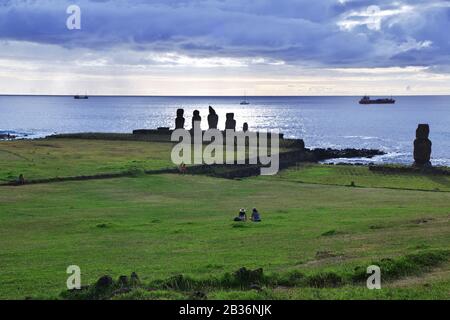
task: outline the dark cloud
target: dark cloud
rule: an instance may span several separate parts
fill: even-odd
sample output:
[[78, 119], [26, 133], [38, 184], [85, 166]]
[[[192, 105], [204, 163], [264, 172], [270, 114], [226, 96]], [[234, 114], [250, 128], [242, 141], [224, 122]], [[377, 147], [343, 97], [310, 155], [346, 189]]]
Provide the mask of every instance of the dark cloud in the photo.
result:
[[[373, 67], [419, 65], [428, 66], [449, 65], [450, 42], [446, 30], [450, 30], [450, 1], [393, 1], [283, 0], [156, 0], [152, 1], [134, 0], [82, 0], [78, 1], [56, 0], [8, 0], [0, 3], [0, 39], [52, 44], [68, 48], [79, 47], [94, 50], [121, 50], [175, 52], [188, 56], [259, 57], [285, 61], [290, 64], [308, 64], [316, 66], [360, 67]], [[76, 3], [82, 8], [82, 31], [70, 31], [66, 29], [66, 6]], [[372, 15], [367, 15], [367, 7], [376, 4], [380, 9]]]

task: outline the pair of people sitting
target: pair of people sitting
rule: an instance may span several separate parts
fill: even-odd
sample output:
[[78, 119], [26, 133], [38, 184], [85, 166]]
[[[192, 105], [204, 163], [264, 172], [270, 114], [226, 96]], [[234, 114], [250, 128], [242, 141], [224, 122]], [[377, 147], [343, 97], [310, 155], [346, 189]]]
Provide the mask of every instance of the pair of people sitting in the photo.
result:
[[[239, 212], [239, 215], [233, 220], [243, 222], [247, 221], [247, 219], [246, 210], [243, 208], [241, 208]], [[256, 222], [261, 222], [261, 218], [260, 214], [257, 210], [256, 208], [253, 208], [251, 216], [251, 221]]]

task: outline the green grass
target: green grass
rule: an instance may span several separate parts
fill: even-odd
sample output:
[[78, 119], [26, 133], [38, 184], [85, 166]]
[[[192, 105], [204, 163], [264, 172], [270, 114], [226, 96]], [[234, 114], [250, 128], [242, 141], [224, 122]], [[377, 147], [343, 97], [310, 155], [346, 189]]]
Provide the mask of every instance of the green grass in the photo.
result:
[[174, 168], [170, 158], [170, 152], [173, 146], [171, 143], [154, 143], [142, 141], [112, 141], [68, 139], [43, 139], [41, 140], [27, 140], [7, 142], [0, 142], [0, 182], [6, 182], [14, 180], [22, 173], [27, 180], [36, 179], [99, 174], [118, 173], [128, 171], [150, 170], [168, 168]]
[[[399, 288], [385, 287], [380, 290], [369, 290], [364, 287], [347, 286], [336, 288], [319, 289], [317, 288], [279, 288], [272, 290], [264, 290], [260, 292], [253, 290], [248, 291], [224, 290], [216, 291], [207, 296], [209, 299], [230, 300], [259, 300], [263, 299], [286, 300], [362, 300], [389, 300], [393, 299], [404, 300], [411, 300], [415, 299], [426, 300], [435, 300], [450, 299], [449, 289], [450, 281], [427, 282], [426, 284], [413, 285], [406, 288]], [[153, 300], [153, 297], [148, 298]]]
[[[27, 180], [107, 174], [122, 173], [128, 172], [137, 173], [147, 170], [156, 170], [176, 167], [171, 160], [171, 152], [174, 144], [170, 142], [164, 142], [112, 140], [61, 138], [35, 140], [0, 141], [0, 183], [16, 181], [21, 173]], [[245, 158], [249, 156], [248, 149], [240, 155]], [[195, 159], [193, 150], [190, 158]], [[281, 151], [288, 150], [282, 146]], [[129, 140], [132, 136], [125, 135]], [[118, 138], [123, 137], [118, 134]]]
[[[274, 182], [259, 178], [234, 181], [198, 176], [161, 175], [96, 181], [27, 186], [19, 188], [2, 187], [0, 191], [0, 231], [2, 235], [0, 250], [0, 298], [18, 298], [47, 295], [55, 297], [64, 289], [67, 265], [76, 264], [82, 268], [83, 284], [91, 284], [104, 273], [115, 277], [135, 271], [146, 281], [166, 278], [180, 273], [191, 276], [218, 275], [236, 270], [243, 266], [254, 268], [262, 267], [267, 272], [282, 272], [290, 270], [313, 271], [327, 271], [346, 266], [350, 268], [361, 263], [388, 257], [395, 257], [420, 250], [447, 249], [450, 238], [449, 227], [449, 193], [437, 193], [375, 189], [357, 189], [342, 187], [298, 184], [287, 181]], [[264, 221], [260, 224], [247, 223], [239, 229], [231, 220], [239, 208], [257, 206], [262, 212]], [[323, 236], [328, 230], [336, 230], [343, 234]]]
[[338, 165], [332, 166], [328, 165], [306, 164], [301, 164], [284, 171], [279, 175], [279, 179], [302, 183], [308, 183], [349, 186], [354, 182], [356, 187], [388, 188], [401, 189], [410, 189], [434, 191], [450, 191], [450, 176], [437, 175], [411, 174], [398, 174], [375, 172], [370, 171], [368, 167], [364, 166], [354, 166]]
[[[361, 188], [347, 187], [350, 181], [339, 166], [308, 166], [300, 170], [288, 170], [277, 176], [232, 180], [190, 175], [151, 175], [116, 179], [32, 185], [17, 187], [0, 187], [0, 299], [43, 298], [58, 298], [65, 289], [67, 266], [75, 264], [81, 267], [83, 285], [94, 284], [99, 277], [109, 273], [114, 279], [135, 271], [150, 289], [140, 288], [126, 293], [114, 295], [113, 299], [191, 299], [194, 290], [203, 289], [209, 299], [403, 299], [449, 299], [450, 282], [449, 263], [447, 256], [450, 240], [450, 192], [432, 192], [388, 189], [401, 186], [387, 176], [380, 179], [364, 168], [353, 168], [366, 180], [351, 178]], [[118, 156], [94, 154], [99, 141], [64, 141], [63, 150], [79, 150], [86, 161], [76, 162], [77, 153], [67, 153], [66, 158], [46, 159], [46, 146], [38, 147], [34, 141], [35, 161], [41, 164], [41, 171], [30, 171], [37, 175], [53, 172], [51, 162], [72, 163], [66, 174], [96, 170], [107, 161], [119, 164], [121, 158], [129, 161], [148, 156], [138, 152], [144, 142], [131, 143], [129, 156], [117, 149]], [[263, 268], [265, 277], [260, 291], [237, 287], [229, 276], [242, 267], [252, 269]], [[361, 280], [365, 267], [373, 263], [381, 264], [383, 290], [369, 291]], [[260, 210], [263, 220], [261, 224], [232, 222], [240, 207], [250, 209], [255, 206]], [[414, 176], [408, 182], [408, 176], [398, 177], [410, 189], [434, 190], [434, 184], [427, 185], [429, 176]], [[187, 279], [201, 285], [172, 288], [163, 285], [169, 279]], [[103, 142], [102, 150], [114, 150], [121, 141]], [[166, 151], [160, 150], [151, 157], [164, 160]], [[149, 144], [149, 150], [162, 149], [164, 144]], [[34, 149], [22, 146], [24, 155], [29, 156]], [[158, 161], [147, 160], [149, 166], [159, 166]], [[5, 166], [12, 162], [4, 162], [0, 175], [4, 175]], [[14, 142], [19, 145], [31, 142]], [[309, 175], [310, 181], [302, 181]]]
[[[131, 298], [137, 295], [144, 299], [153, 299], [156, 292], [178, 294], [184, 299], [206, 299], [208, 294], [215, 294], [224, 290], [231, 291], [235, 290], [242, 293], [255, 290], [259, 293], [260, 298], [268, 298], [267, 293], [275, 298], [274, 292], [282, 287], [285, 291], [292, 288], [319, 288], [324, 289], [349, 287], [359, 283], [365, 284], [366, 278], [366, 265], [360, 266], [349, 272], [339, 274], [338, 272], [327, 272], [308, 274], [304, 274], [296, 271], [283, 274], [275, 273], [265, 275], [262, 269], [252, 270], [242, 268], [233, 273], [226, 273], [222, 276], [205, 278], [200, 279], [179, 275], [163, 280], [156, 280], [144, 285], [141, 281], [125, 282], [111, 279], [111, 284], [106, 286], [97, 284], [91, 285], [80, 290], [65, 291], [61, 296], [66, 299], [91, 299]], [[445, 251], [425, 252], [409, 255], [396, 259], [388, 259], [372, 262], [383, 270], [383, 280], [389, 280], [414, 275], [419, 275], [447, 262], [450, 257], [450, 250]]]

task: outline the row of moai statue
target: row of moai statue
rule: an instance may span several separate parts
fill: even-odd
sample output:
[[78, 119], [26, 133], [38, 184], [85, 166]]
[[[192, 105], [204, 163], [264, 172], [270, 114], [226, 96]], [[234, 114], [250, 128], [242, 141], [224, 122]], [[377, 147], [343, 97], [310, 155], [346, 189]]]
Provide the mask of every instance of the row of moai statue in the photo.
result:
[[431, 166], [431, 161], [430, 163], [432, 148], [432, 143], [429, 139], [430, 128], [428, 124], [419, 124], [416, 133], [416, 138], [414, 142], [414, 158], [415, 162], [414, 165], [420, 167]]
[[[209, 109], [209, 114], [207, 118], [209, 127], [209, 129], [217, 129], [219, 118], [215, 110], [210, 106]], [[184, 129], [185, 123], [184, 113], [184, 109], [177, 109], [177, 116], [175, 122], [175, 129]], [[226, 115], [225, 130], [231, 130], [236, 131], [236, 121], [234, 118], [234, 113], [227, 113]], [[198, 110], [193, 111], [192, 124], [193, 129], [196, 125], [199, 127], [202, 119]], [[246, 132], [248, 131], [248, 124], [244, 123], [243, 127], [243, 131]]]

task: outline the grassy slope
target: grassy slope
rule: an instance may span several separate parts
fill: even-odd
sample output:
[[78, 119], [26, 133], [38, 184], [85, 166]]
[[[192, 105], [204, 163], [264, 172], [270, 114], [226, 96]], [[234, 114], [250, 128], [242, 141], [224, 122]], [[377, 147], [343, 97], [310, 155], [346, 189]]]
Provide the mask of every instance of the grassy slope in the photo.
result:
[[279, 179], [284, 180], [303, 183], [313, 183], [331, 185], [341, 185], [346, 186], [350, 185], [352, 181], [359, 187], [387, 188], [402, 189], [412, 189], [434, 191], [450, 191], [450, 176], [411, 174], [398, 174], [371, 172], [368, 167], [362, 166], [332, 166], [308, 164], [302, 164], [284, 171], [278, 177]]
[[[358, 287], [352, 286], [348, 286], [337, 288], [317, 289], [319, 288], [302, 288], [296, 289], [278, 288], [274, 290], [267, 290], [262, 292], [250, 291], [218, 291], [208, 296], [211, 299], [238, 300], [243, 299], [255, 300], [262, 299], [282, 299], [301, 300], [305, 299], [310, 300], [334, 300], [365, 299], [380, 299], [384, 300], [395, 299], [405, 300], [416, 299], [435, 300], [450, 299], [450, 291], [449, 293], [450, 282], [447, 275], [446, 279], [428, 281], [421, 284], [414, 285], [407, 287], [396, 287], [386, 286], [379, 290], [369, 290], [362, 286]], [[450, 264], [445, 267], [449, 268]]]
[[[0, 183], [16, 180], [21, 173], [29, 180], [60, 177], [117, 173], [132, 171], [155, 170], [175, 167], [171, 160], [170, 154], [174, 144], [167, 142], [129, 141], [115, 140], [63, 139], [21, 140], [17, 141], [0, 141]], [[243, 158], [248, 156], [248, 152], [243, 154]], [[280, 151], [286, 150], [282, 145]], [[191, 154], [193, 160], [194, 154], [193, 150]]]
[[[0, 190], [0, 298], [22, 298], [26, 296], [55, 296], [64, 289], [67, 265], [76, 264], [82, 268], [83, 283], [91, 283], [104, 273], [116, 276], [136, 271], [146, 282], [180, 273], [196, 276], [218, 275], [245, 266], [254, 268], [262, 267], [269, 272], [292, 270], [313, 271], [351, 268], [355, 264], [385, 257], [398, 256], [420, 250], [447, 249], [449, 241], [450, 193], [407, 191], [300, 184], [275, 178], [256, 178], [234, 181], [197, 176], [162, 175], [97, 181], [36, 185], [17, 188], [4, 186]], [[239, 207], [259, 206], [265, 221], [261, 224], [236, 224], [230, 221]], [[287, 290], [279, 292], [279, 297], [315, 297], [313, 291]], [[350, 297], [365, 297], [372, 295], [363, 289], [351, 288]], [[342, 290], [326, 289], [320, 293], [326, 297], [343, 295]], [[439, 284], [438, 297], [448, 297], [448, 285]], [[210, 297], [227, 298], [234, 293], [216, 292]], [[411, 296], [427, 295], [427, 291], [410, 289]], [[236, 293], [236, 297], [244, 297], [252, 293]]]
[[171, 143], [155, 143], [135, 141], [115, 141], [64, 139], [45, 139], [41, 140], [29, 140], [6, 142], [0, 142], [0, 182], [15, 180], [20, 174], [24, 174], [25, 178], [30, 179], [47, 178], [106, 173], [115, 173], [132, 170], [147, 170], [173, 167], [170, 157]]
[[[450, 238], [450, 193], [383, 189], [383, 187], [449, 191], [448, 178], [428, 176], [390, 175], [375, 174], [362, 167], [308, 165], [281, 172], [279, 176], [254, 178], [236, 181], [197, 176], [162, 175], [106, 180], [8, 187], [0, 187], [0, 298], [22, 298], [26, 296], [56, 296], [64, 289], [66, 277], [65, 270], [69, 264], [81, 265], [84, 284], [91, 283], [104, 273], [116, 276], [136, 271], [146, 281], [164, 278], [181, 272], [199, 278], [233, 271], [243, 266], [254, 268], [262, 267], [269, 272], [285, 272], [291, 270], [311, 272], [352, 270], [354, 265], [386, 257], [393, 257], [424, 250], [447, 249]], [[169, 154], [172, 145], [165, 143], [83, 140], [38, 140], [0, 143], [0, 181], [12, 179], [22, 172], [28, 178], [34, 178], [115, 172], [133, 169], [153, 169], [171, 166]], [[417, 282], [375, 293], [355, 286], [343, 289], [280, 289], [260, 293], [250, 292], [216, 291], [209, 294], [210, 298], [337, 298], [402, 297], [449, 298], [449, 277], [449, 273], [427, 281], [428, 288]], [[236, 224], [231, 221], [239, 207], [254, 207], [261, 209], [265, 221], [261, 224]], [[359, 186], [378, 188], [346, 188], [352, 180]], [[174, 297], [172, 293], [161, 293], [161, 297]]]

